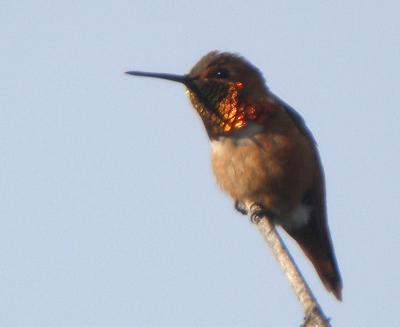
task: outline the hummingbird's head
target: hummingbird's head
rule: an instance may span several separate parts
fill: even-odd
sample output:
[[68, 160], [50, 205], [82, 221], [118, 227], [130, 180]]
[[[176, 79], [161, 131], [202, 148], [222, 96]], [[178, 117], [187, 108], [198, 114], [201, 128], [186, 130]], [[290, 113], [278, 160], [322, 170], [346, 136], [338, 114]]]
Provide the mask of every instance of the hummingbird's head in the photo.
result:
[[267, 96], [268, 91], [263, 78], [259, 70], [243, 58], [237, 55], [229, 53], [213, 51], [204, 56], [191, 70], [189, 74], [183, 75], [178, 75], [138, 72], [134, 71], [126, 73], [131, 75], [153, 77], [166, 79], [183, 83], [186, 86], [188, 95], [192, 104], [202, 119], [210, 138], [216, 138], [220, 136], [226, 135], [243, 128], [252, 120], [256, 120], [259, 114], [257, 107], [257, 103]]
[[210, 137], [214, 138], [223, 135], [229, 134], [246, 126], [248, 122], [257, 118], [258, 114], [256, 104], [260, 98], [267, 94], [267, 89], [263, 78], [259, 70], [242, 57], [230, 53], [213, 51], [204, 56], [192, 69], [187, 77], [190, 82], [187, 85], [187, 93], [193, 105], [203, 121]]

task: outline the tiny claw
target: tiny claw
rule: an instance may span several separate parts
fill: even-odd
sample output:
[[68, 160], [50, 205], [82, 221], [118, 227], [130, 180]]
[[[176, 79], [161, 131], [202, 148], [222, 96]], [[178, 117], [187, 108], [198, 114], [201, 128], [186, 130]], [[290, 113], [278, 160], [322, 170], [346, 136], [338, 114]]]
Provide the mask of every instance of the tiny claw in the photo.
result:
[[260, 221], [262, 217], [263, 216], [261, 216], [257, 213], [253, 213], [250, 215], [250, 219], [251, 223], [256, 224], [258, 224]]
[[248, 211], [244, 203], [240, 202], [241, 201], [236, 200], [234, 205], [235, 209], [244, 215], [247, 215], [248, 213]]
[[258, 224], [262, 218], [266, 217], [270, 219], [274, 219], [276, 216], [276, 215], [272, 210], [268, 209], [266, 209], [261, 205], [257, 203], [254, 203], [250, 205], [250, 221], [255, 224]]
[[250, 221], [254, 224], [258, 224], [263, 216], [265, 211], [262, 205], [261, 205], [257, 203], [252, 203], [250, 206]]

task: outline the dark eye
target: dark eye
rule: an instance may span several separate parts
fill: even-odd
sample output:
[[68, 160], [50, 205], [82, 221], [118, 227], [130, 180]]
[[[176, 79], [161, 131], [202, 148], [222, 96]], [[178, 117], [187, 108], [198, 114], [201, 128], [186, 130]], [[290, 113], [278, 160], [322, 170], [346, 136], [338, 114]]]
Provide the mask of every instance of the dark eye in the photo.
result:
[[220, 70], [216, 70], [212, 75], [213, 78], [222, 79], [226, 79], [230, 77], [230, 74], [228, 70], [226, 69], [218, 69]]

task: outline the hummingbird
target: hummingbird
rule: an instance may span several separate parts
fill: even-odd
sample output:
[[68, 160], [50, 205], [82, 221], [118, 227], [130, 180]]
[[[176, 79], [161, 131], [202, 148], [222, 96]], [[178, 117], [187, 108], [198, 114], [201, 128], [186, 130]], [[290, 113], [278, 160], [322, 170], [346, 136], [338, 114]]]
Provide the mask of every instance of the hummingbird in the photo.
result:
[[211, 143], [211, 159], [213, 172], [221, 189], [232, 197], [236, 209], [244, 214], [248, 214], [247, 203], [256, 204], [258, 214], [266, 214], [275, 225], [281, 226], [297, 243], [312, 263], [326, 289], [341, 301], [342, 297], [342, 281], [334, 252], [327, 221], [324, 173], [315, 140], [300, 114], [269, 90], [260, 71], [246, 59], [236, 54], [226, 52], [212, 51], [200, 59], [188, 74], [181, 75], [135, 71], [125, 72], [131, 75], [165, 79], [183, 84], [186, 88], [186, 93], [203, 122]]

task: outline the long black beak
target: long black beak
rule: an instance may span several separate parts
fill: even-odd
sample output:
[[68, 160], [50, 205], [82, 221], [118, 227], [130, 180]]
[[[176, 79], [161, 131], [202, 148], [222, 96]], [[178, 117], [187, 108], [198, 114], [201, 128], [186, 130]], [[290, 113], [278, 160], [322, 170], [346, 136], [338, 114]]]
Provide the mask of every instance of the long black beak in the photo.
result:
[[190, 80], [187, 75], [179, 75], [163, 73], [142, 72], [138, 71], [127, 71], [126, 74], [137, 76], [148, 77], [163, 79], [177, 82], [182, 83], [186, 85], [189, 84]]
[[198, 87], [195, 82], [199, 77], [194, 77], [187, 75], [179, 75], [164, 73], [143, 72], [139, 71], [127, 71], [126, 74], [137, 76], [156, 78], [168, 80], [176, 82], [182, 83], [189, 89], [194, 92], [201, 102], [211, 111], [216, 112], [215, 106], [212, 105], [209, 100]]

